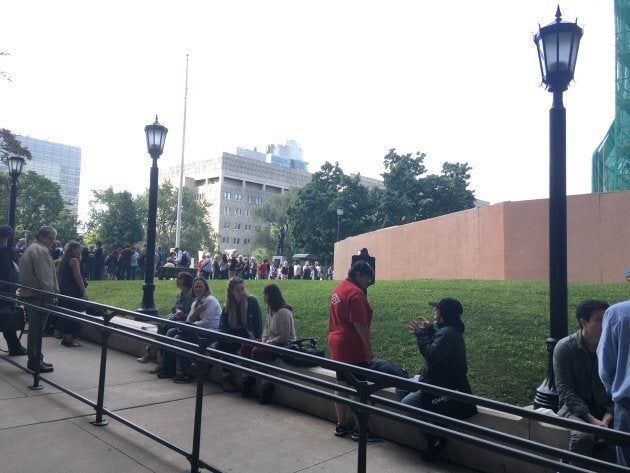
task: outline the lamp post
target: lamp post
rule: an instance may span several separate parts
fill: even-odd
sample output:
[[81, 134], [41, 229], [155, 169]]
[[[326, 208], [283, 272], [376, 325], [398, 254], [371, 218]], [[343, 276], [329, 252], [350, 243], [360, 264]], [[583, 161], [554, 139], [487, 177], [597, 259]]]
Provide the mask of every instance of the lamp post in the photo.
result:
[[579, 45], [583, 32], [577, 23], [562, 22], [560, 9], [558, 5], [555, 22], [540, 28], [534, 39], [537, 48], [542, 78], [547, 90], [553, 94], [553, 102], [549, 117], [550, 122], [549, 141], [550, 164], [549, 181], [549, 280], [550, 306], [550, 336], [546, 342], [548, 354], [548, 364], [547, 377], [538, 388], [534, 400], [534, 406], [558, 410], [558, 396], [556, 390], [553, 367], [553, 351], [557, 342], [567, 335], [568, 328], [567, 321], [568, 312], [567, 293], [567, 219], [566, 196], [566, 111], [563, 104], [563, 94], [573, 79]]
[[[18, 179], [22, 172], [23, 167], [25, 163], [25, 159], [21, 156], [12, 154], [7, 157], [7, 164], [11, 180], [10, 197], [10, 201], [8, 217], [8, 224], [15, 230], [16, 205], [17, 201]], [[8, 242], [10, 248], [12, 248], [13, 244], [13, 237], [11, 237]]]
[[344, 212], [343, 208], [338, 207], [336, 210], [337, 218], [337, 241], [340, 241], [340, 223], [341, 215], [342, 217]]
[[142, 306], [137, 309], [138, 312], [154, 316], [158, 314], [157, 310], [154, 303], [154, 291], [155, 287], [153, 283], [155, 270], [156, 222], [158, 190], [158, 172], [157, 161], [163, 151], [166, 136], [169, 129], [158, 123], [157, 115], [154, 123], [145, 127], [145, 131], [147, 142], [147, 148], [152, 160], [152, 165], [150, 173], [149, 201], [148, 206], [146, 261], [145, 282], [143, 286], [143, 291]]

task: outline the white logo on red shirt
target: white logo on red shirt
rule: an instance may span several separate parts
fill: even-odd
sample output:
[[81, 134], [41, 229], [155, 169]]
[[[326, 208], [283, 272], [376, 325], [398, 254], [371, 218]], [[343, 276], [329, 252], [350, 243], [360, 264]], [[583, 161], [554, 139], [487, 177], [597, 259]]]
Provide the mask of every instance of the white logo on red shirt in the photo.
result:
[[340, 302], [341, 302], [341, 300], [337, 295], [336, 293], [333, 293], [331, 297], [331, 302], [332, 304], [336, 304]]

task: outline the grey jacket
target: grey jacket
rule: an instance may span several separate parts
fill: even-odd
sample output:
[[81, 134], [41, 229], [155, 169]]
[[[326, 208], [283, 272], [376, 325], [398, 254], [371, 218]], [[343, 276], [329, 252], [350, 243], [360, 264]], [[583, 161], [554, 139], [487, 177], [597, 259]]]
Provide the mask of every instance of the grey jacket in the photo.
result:
[[597, 355], [588, 351], [580, 330], [559, 341], [555, 348], [553, 356], [553, 365], [557, 390], [559, 395], [559, 416], [567, 417], [573, 414], [581, 417], [589, 413], [600, 420], [606, 412], [612, 413], [613, 409], [612, 400], [605, 390], [598, 373]]

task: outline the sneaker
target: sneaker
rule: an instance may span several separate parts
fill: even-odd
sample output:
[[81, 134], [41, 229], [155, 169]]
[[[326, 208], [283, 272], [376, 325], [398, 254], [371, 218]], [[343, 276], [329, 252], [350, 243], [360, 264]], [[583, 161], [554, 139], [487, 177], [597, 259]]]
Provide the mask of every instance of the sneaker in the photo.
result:
[[[375, 433], [368, 430], [366, 437], [366, 442], [371, 443], [379, 442], [383, 440], [381, 436]], [[357, 430], [353, 430], [352, 435], [352, 440], [358, 442], [359, 440], [359, 431]]]
[[144, 364], [152, 361], [156, 361], [156, 354], [152, 352], [150, 352], [145, 355], [139, 358], [137, 358], [137, 362], [142, 363]]
[[157, 373], [157, 377], [161, 379], [172, 378], [176, 377], [174, 372], [164, 371], [160, 371], [162, 372]]
[[189, 376], [184, 374], [183, 375], [177, 376], [173, 378], [173, 382], [177, 384], [182, 384], [189, 383], [194, 379]]
[[336, 424], [335, 431], [335, 436], [340, 437], [342, 437], [353, 432], [353, 425], [349, 424], [345, 426], [338, 424]]

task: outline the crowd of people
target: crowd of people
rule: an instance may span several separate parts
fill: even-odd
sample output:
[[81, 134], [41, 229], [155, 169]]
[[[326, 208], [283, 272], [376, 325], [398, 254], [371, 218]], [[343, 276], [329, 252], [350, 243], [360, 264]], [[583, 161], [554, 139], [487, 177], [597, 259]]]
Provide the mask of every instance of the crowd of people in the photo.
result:
[[[175, 282], [179, 290], [169, 319], [209, 330], [209, 339], [217, 350], [265, 363], [273, 363], [279, 354], [271, 350], [252, 345], [246, 340], [253, 340], [274, 346], [286, 346], [296, 340], [292, 306], [286, 302], [278, 285], [269, 282], [263, 289], [265, 319], [259, 302], [246, 288], [247, 279], [307, 278], [320, 270], [318, 262], [290, 265], [286, 262], [279, 266], [265, 259], [257, 265], [255, 259], [231, 255], [202, 257], [196, 278], [187, 271], [180, 271]], [[612, 305], [600, 300], [586, 300], [577, 305], [575, 316], [580, 328], [577, 332], [559, 341], [553, 353], [553, 365], [559, 400], [558, 415], [580, 422], [630, 432], [630, 300]], [[59, 306], [80, 312], [84, 306], [75, 299], [87, 299], [87, 279], [97, 279], [108, 271], [121, 278], [133, 278], [134, 268], [142, 268], [141, 253], [130, 245], [103, 258], [102, 273], [98, 269], [103, 252], [100, 243], [87, 249], [74, 240], [61, 247], [51, 226], [42, 227], [31, 244], [24, 248], [9, 244], [15, 233], [9, 225], [0, 227], [0, 281], [24, 284], [18, 295], [25, 302], [29, 323], [27, 347], [23, 347], [14, 329], [2, 327], [10, 356], [28, 356], [27, 367], [36, 372], [53, 372], [53, 367], [42, 355], [42, 337], [50, 326], [48, 313], [37, 308], [55, 301], [54, 293], [74, 298], [59, 298]], [[415, 378], [421, 382], [472, 394], [467, 375], [468, 367], [464, 337], [463, 306], [458, 300], [448, 297], [427, 304], [433, 308], [433, 321], [421, 315], [409, 321], [408, 330], [415, 338], [424, 365]], [[334, 288], [330, 297], [328, 342], [331, 359], [364, 368], [377, 369], [371, 342], [372, 309], [367, 297], [367, 289], [374, 281], [374, 270], [366, 260], [359, 260], [352, 264], [345, 279]], [[576, 428], [570, 431], [569, 451], [629, 466], [630, 448], [623, 446], [613, 447], [596, 435]], [[463, 420], [476, 414], [476, 405], [420, 391], [399, 393], [402, 404], [434, 411]], [[169, 378], [178, 383], [188, 383], [198, 375], [191, 358], [163, 349], [160, 364], [151, 371], [159, 378]], [[372, 443], [382, 439], [375, 433], [361, 430], [354, 412], [342, 403], [335, 403], [336, 420], [334, 435], [341, 437], [348, 435], [357, 440], [362, 436]], [[55, 326], [64, 347], [81, 347], [76, 338], [79, 326], [67, 320], [59, 320]], [[421, 457], [427, 461], [434, 461], [446, 444], [446, 438], [426, 433], [427, 446]], [[184, 341], [197, 341], [192, 331], [165, 325], [158, 326], [158, 333]], [[229, 279], [223, 305], [211, 292], [208, 279]], [[232, 370], [222, 368], [221, 384], [226, 392], [236, 392], [238, 383]], [[275, 389], [272, 383], [261, 379], [261, 404], [271, 403]], [[243, 397], [253, 397], [257, 379], [248, 375], [241, 380]], [[190, 265], [187, 253], [177, 249], [168, 256], [173, 264]], [[157, 349], [150, 345], [139, 362], [157, 361]], [[349, 385], [353, 380], [345, 369], [337, 372], [337, 384]], [[238, 341], [212, 340], [212, 331], [236, 336]], [[13, 287], [3, 284], [0, 291], [14, 293]], [[0, 313], [9, 306], [10, 302], [0, 301]], [[28, 288], [49, 292], [44, 294]]]

